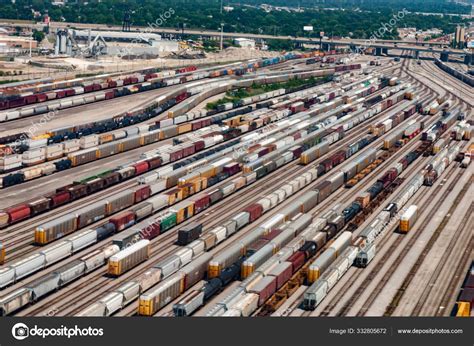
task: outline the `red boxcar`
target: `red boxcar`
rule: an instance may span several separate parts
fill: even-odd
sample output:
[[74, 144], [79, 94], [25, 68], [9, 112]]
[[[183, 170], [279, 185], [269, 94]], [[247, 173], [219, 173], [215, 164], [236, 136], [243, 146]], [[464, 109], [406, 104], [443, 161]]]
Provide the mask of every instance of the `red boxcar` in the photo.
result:
[[61, 205], [68, 203], [71, 199], [70, 194], [68, 191], [63, 191], [55, 193], [48, 195], [47, 194], [46, 198], [49, 198], [51, 202], [51, 208], [55, 208]]
[[298, 251], [293, 254], [293, 255], [289, 257], [287, 261], [291, 263], [292, 263], [292, 272], [294, 273], [302, 267], [305, 261], [305, 256], [303, 252], [299, 251]]
[[195, 153], [195, 148], [194, 144], [190, 144], [185, 147], [183, 147], [183, 157], [186, 157], [191, 155]]
[[42, 93], [36, 95], [37, 97], [37, 102], [43, 102], [47, 100], [48, 99], [46, 94]]
[[270, 242], [266, 239], [262, 239], [264, 238], [258, 240], [253, 243], [248, 247], [247, 252], [248, 254], [252, 254], [256, 252], [262, 248], [264, 246]]
[[67, 96], [74, 96], [75, 94], [75, 90], [73, 89], [69, 89], [65, 90], [66, 97]]
[[269, 297], [275, 293], [276, 289], [276, 278], [271, 276], [266, 276], [259, 281], [251, 288], [250, 292], [255, 293], [259, 295], [259, 300], [258, 305], [261, 306]]
[[261, 157], [268, 154], [270, 152], [269, 148], [265, 147], [264, 148], [260, 148], [258, 151], [258, 156]]
[[66, 95], [66, 91], [64, 90], [58, 90], [56, 93], [56, 98], [64, 98]]
[[280, 289], [291, 277], [293, 273], [293, 267], [292, 263], [288, 262], [282, 262], [274, 268], [267, 274], [270, 276], [274, 276], [276, 279], [276, 290]]
[[20, 205], [19, 205], [8, 208], [5, 211], [9, 216], [10, 223], [17, 222], [29, 218], [31, 214], [31, 209], [28, 205], [24, 204]]
[[144, 185], [137, 188], [135, 188], [135, 203], [138, 203], [150, 197], [151, 193], [151, 190], [149, 185]]
[[180, 159], [183, 158], [183, 151], [182, 149], [178, 149], [175, 151], [170, 153], [170, 161], [172, 162]]
[[272, 240], [279, 235], [282, 231], [283, 230], [277, 229], [272, 229], [268, 234], [262, 237], [262, 239], [265, 239], [269, 241]]
[[115, 92], [113, 91], [109, 91], [105, 93], [105, 99], [110, 99], [114, 98]]
[[27, 95], [29, 96], [25, 96], [25, 103], [28, 104], [36, 103], [37, 101], [37, 96], [35, 95]]
[[135, 216], [134, 212], [130, 211], [125, 211], [109, 219], [110, 223], [114, 224], [116, 231], [117, 232], [121, 231], [126, 228], [132, 225], [134, 225], [133, 224], [135, 220]]
[[190, 124], [192, 125], [192, 130], [194, 131], [199, 129], [203, 127], [202, 125], [202, 121], [200, 120], [196, 121], [194, 121]]
[[138, 175], [148, 171], [149, 170], [149, 166], [148, 162], [143, 162], [137, 163], [131, 166], [135, 168], [135, 175]]
[[196, 214], [204, 210], [209, 207], [210, 203], [210, 197], [209, 195], [205, 193], [206, 194], [202, 194], [194, 196], [189, 199], [194, 202], [194, 213]]
[[240, 167], [239, 163], [231, 163], [224, 166], [223, 169], [224, 172], [230, 174], [228, 175], [233, 175], [239, 172], [240, 171]]
[[160, 157], [155, 157], [157, 158], [152, 158], [148, 160], [147, 161], [149, 165], [149, 168], [152, 169], [160, 167], [162, 163], [162, 161]]
[[88, 194], [88, 190], [87, 186], [82, 184], [78, 184], [78, 185], [73, 186], [66, 189], [70, 194], [72, 200], [75, 200], [83, 197], [87, 195]]
[[408, 164], [408, 162], [406, 158], [404, 158], [400, 160], [399, 163], [401, 163], [403, 167], [403, 171], [404, 170], [407, 168]]
[[263, 208], [260, 204], [254, 203], [256, 204], [253, 204], [244, 209], [244, 211], [249, 213], [250, 217], [249, 218], [249, 222], [252, 222], [259, 218], [262, 214], [263, 212]]
[[384, 185], [384, 188], [388, 187], [396, 178], [398, 174], [398, 171], [394, 168], [393, 168], [389, 170], [378, 180]]
[[195, 152], [202, 150], [205, 148], [205, 142], [202, 140], [198, 140], [194, 142]]
[[337, 152], [331, 157], [332, 163], [332, 167], [333, 167], [343, 162], [344, 161], [346, 156], [346, 152], [343, 150]]
[[299, 158], [301, 156], [302, 152], [302, 148], [300, 145], [299, 147], [291, 148], [292, 152], [294, 156], [294, 158]]
[[331, 169], [332, 169], [332, 159], [330, 158], [326, 159], [321, 162], [321, 164], [324, 168], [326, 173], [327, 172]]
[[149, 224], [140, 230], [140, 233], [143, 238], [146, 239], [150, 240], [155, 238], [156, 237], [160, 234], [160, 223], [158, 222], [150, 222]]
[[188, 97], [187, 92], [183, 92], [183, 93], [179, 95], [176, 97], [176, 101], [177, 103], [182, 101]]

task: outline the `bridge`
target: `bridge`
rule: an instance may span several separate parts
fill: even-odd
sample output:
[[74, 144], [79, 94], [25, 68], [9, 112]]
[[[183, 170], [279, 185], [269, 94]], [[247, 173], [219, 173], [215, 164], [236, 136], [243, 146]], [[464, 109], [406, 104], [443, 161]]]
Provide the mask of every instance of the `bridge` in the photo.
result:
[[[442, 60], [447, 61], [450, 55], [464, 57], [464, 63], [469, 64], [474, 63], [474, 54], [464, 50], [457, 49], [443, 48], [444, 44], [440, 42], [418, 42], [395, 40], [387, 40], [339, 39], [335, 40], [331, 39], [325, 39], [321, 40], [317, 38], [267, 35], [261, 34], [224, 32], [208, 30], [188, 29], [183, 30], [174, 28], [156, 27], [147, 26], [149, 27], [135, 27], [135, 30], [127, 34], [136, 33], [138, 38], [140, 34], [147, 33], [145, 34], [155, 33], [166, 37], [177, 36], [183, 34], [191, 36], [199, 36], [213, 39], [224, 38], [236, 38], [240, 37], [258, 40], [291, 40], [300, 44], [313, 44], [317, 45], [321, 44], [323, 50], [330, 50], [336, 47], [348, 47], [354, 52], [362, 52], [369, 48], [374, 48], [377, 55], [389, 54], [389, 50], [398, 50], [413, 51], [416, 59], [420, 52], [427, 52], [440, 54]], [[72, 28], [86, 30], [88, 29], [101, 31], [122, 31], [122, 26], [113, 26], [101, 24], [91, 24], [60, 22], [50, 22], [50, 30]], [[17, 21], [4, 19], [0, 19], [0, 26], [6, 26], [11, 25], [33, 29], [41, 30], [46, 25], [43, 23], [37, 23], [30, 21]]]

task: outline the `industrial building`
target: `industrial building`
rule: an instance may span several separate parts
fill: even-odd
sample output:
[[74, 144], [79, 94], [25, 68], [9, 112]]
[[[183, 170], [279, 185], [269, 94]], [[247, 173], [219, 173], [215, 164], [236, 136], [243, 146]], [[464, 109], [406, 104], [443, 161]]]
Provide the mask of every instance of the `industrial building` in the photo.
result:
[[248, 48], [255, 49], [255, 40], [244, 38], [236, 38], [234, 41], [235, 44], [243, 48]]

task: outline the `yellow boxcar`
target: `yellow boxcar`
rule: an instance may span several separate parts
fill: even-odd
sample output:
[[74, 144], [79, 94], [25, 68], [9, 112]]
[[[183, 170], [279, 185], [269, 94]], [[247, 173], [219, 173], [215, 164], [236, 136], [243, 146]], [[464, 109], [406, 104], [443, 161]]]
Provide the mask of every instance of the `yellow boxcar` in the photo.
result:
[[200, 177], [204, 177], [208, 179], [215, 176], [216, 174], [216, 168], [210, 165], [202, 168]]
[[2, 264], [3, 266], [5, 259], [5, 249], [3, 245], [3, 244], [0, 243], [0, 264]]
[[208, 186], [208, 179], [205, 177], [200, 177], [200, 178], [193, 182], [194, 186], [194, 190], [196, 193], [207, 188]]
[[182, 196], [182, 199], [186, 199], [187, 197], [192, 195], [196, 193], [194, 189], [194, 185], [192, 183], [188, 183], [177, 188], [179, 189]]
[[471, 144], [469, 148], [466, 153], [467, 154], [472, 157], [474, 154], [474, 144]]
[[457, 302], [457, 312], [456, 317], [470, 317], [470, 303], [468, 302]]
[[196, 171], [184, 176], [186, 177], [179, 178], [177, 185], [179, 186], [183, 186], [187, 184], [191, 183], [200, 178], [200, 173]]
[[178, 126], [178, 134], [182, 134], [184, 133], [191, 132], [192, 130], [192, 124], [190, 123], [185, 123], [187, 124], [182, 124]]
[[171, 212], [175, 212], [177, 216], [177, 224], [181, 223], [185, 220], [193, 216], [194, 214], [194, 202], [190, 201], [182, 201], [170, 209]]
[[172, 205], [182, 200], [183, 199], [183, 195], [181, 190], [179, 189], [174, 189], [172, 190], [164, 193], [168, 196], [168, 205]]
[[110, 142], [114, 140], [114, 136], [111, 134], [102, 134], [100, 135], [99, 136], [99, 143], [103, 144], [106, 143]]
[[181, 272], [178, 272], [159, 284], [148, 292], [141, 295], [139, 298], [138, 314], [144, 316], [153, 316], [156, 312], [183, 293], [185, 289], [185, 274]]
[[252, 168], [246, 165], [244, 165], [243, 168], [243, 172], [246, 173], [250, 173], [252, 172]]
[[308, 154], [303, 153], [301, 156], [300, 161], [300, 163], [305, 165], [309, 164], [309, 159], [307, 155]]
[[32, 137], [32, 140], [49, 139], [52, 136], [48, 133], [46, 133], [44, 134]]

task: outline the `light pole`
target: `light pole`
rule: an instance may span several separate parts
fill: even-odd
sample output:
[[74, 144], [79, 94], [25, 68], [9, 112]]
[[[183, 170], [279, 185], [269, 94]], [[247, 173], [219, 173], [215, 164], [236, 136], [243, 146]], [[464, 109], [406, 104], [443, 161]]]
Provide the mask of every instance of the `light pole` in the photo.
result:
[[221, 32], [220, 47], [221, 52], [223, 49], [223, 35], [224, 23], [221, 23]]

